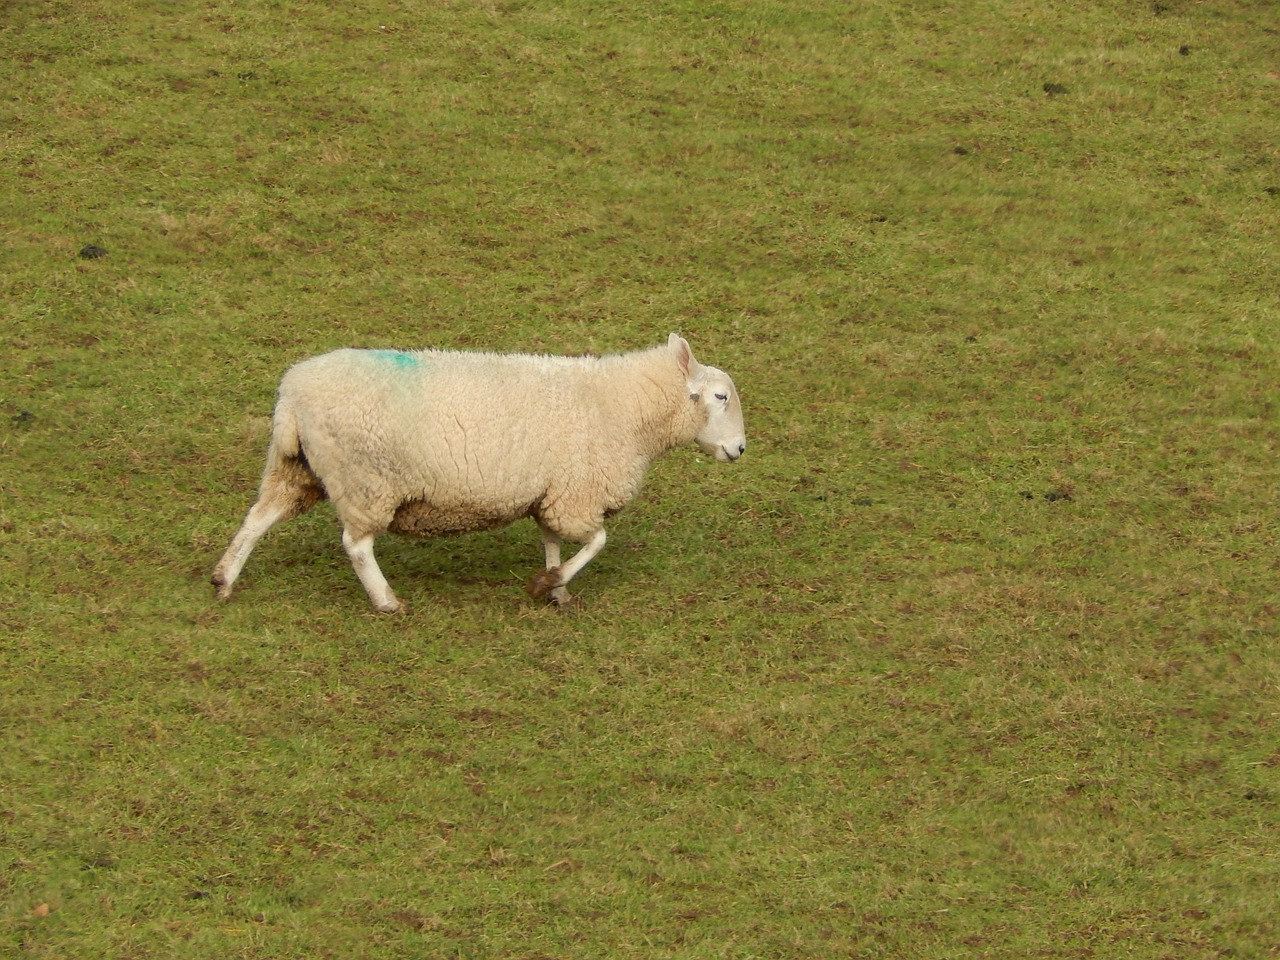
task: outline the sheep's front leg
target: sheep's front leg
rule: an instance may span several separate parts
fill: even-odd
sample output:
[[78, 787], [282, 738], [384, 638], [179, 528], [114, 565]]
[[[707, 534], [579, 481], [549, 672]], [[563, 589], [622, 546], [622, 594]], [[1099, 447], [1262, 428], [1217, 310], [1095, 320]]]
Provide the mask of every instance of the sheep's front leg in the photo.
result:
[[528, 586], [528, 592], [536, 598], [547, 598], [558, 605], [565, 605], [571, 598], [565, 586], [592, 559], [604, 548], [607, 538], [603, 527], [594, 533], [569, 561], [562, 564], [560, 560], [560, 537], [547, 530], [543, 529], [543, 539], [547, 568], [533, 578]]
[[404, 605], [394, 594], [377, 564], [373, 551], [374, 535], [370, 534], [359, 538], [354, 537], [345, 529], [342, 538], [344, 547], [357, 575], [365, 589], [374, 608], [380, 612], [393, 613], [401, 611]]
[[545, 557], [545, 569], [532, 578], [527, 588], [531, 596], [539, 599], [546, 598], [557, 605], [562, 606], [568, 604], [572, 598], [559, 580], [559, 569], [561, 562], [561, 539], [558, 534], [546, 527], [540, 525]]

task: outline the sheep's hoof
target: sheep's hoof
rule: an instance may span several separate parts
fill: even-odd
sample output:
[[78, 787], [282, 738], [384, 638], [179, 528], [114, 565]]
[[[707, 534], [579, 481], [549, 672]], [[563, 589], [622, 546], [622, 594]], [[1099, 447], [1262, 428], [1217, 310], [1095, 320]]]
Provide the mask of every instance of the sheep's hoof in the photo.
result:
[[531, 578], [526, 587], [527, 594], [536, 599], [546, 599], [550, 596], [551, 601], [555, 602], [555, 591], [564, 589], [560, 581], [558, 567], [540, 571]]
[[553, 605], [561, 612], [580, 612], [583, 608], [583, 603], [579, 597], [571, 596], [562, 586], [551, 592], [550, 599]]
[[374, 605], [376, 610], [381, 613], [392, 614], [407, 613], [407, 604], [397, 598], [392, 597], [387, 601]]

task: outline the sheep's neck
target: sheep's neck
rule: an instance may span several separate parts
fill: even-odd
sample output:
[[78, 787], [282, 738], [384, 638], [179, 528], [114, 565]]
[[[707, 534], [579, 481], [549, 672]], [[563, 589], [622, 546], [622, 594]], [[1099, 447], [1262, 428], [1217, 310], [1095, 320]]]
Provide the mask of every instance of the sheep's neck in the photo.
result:
[[615, 387], [609, 393], [618, 422], [627, 424], [638, 447], [645, 457], [651, 460], [678, 446], [692, 442], [700, 425], [696, 422], [697, 404], [689, 396], [684, 376], [674, 364], [668, 351], [663, 347], [626, 358], [637, 364], [629, 376], [621, 376], [621, 370], [606, 371], [606, 381]]

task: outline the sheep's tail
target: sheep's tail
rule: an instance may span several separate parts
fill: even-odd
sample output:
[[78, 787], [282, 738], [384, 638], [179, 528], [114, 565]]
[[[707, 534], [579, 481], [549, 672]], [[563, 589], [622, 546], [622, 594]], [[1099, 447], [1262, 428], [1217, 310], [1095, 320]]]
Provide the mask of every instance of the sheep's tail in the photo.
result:
[[280, 464], [287, 460], [294, 460], [302, 457], [302, 447], [296, 411], [292, 403], [282, 396], [276, 406], [273, 416], [271, 441], [268, 453], [269, 467], [271, 463]]
[[288, 399], [282, 397], [278, 403], [273, 415], [271, 440], [268, 448], [262, 483], [262, 490], [281, 488], [292, 491], [308, 490], [307, 496], [312, 502], [323, 495], [323, 485], [309, 463], [306, 454], [296, 409]]

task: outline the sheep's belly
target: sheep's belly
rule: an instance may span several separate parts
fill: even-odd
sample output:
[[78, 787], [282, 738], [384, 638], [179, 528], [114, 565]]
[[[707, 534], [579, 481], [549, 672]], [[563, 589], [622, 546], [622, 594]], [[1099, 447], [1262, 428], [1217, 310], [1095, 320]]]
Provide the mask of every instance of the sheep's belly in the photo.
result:
[[398, 507], [388, 527], [394, 533], [429, 537], [456, 534], [504, 527], [523, 516], [528, 512], [503, 512], [475, 507], [454, 505], [444, 509], [425, 501], [408, 501]]

